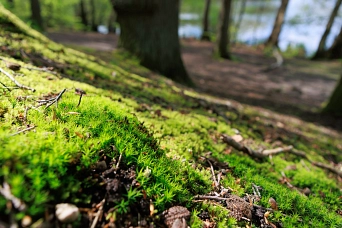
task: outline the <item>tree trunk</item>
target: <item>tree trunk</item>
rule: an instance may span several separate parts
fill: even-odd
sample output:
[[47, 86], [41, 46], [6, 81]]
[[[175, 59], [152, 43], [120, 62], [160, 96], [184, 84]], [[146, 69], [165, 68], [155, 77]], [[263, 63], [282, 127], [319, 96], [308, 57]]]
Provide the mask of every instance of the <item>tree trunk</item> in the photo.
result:
[[201, 39], [202, 40], [210, 41], [209, 28], [209, 15], [211, 0], [206, 0], [205, 8], [204, 12], [203, 23], [203, 30], [202, 34]]
[[267, 46], [278, 46], [278, 41], [281, 30], [282, 25], [283, 25], [285, 14], [289, 0], [283, 0], [281, 1], [281, 5], [279, 8], [273, 28], [272, 32], [270, 36], [265, 44]]
[[93, 31], [97, 31], [96, 17], [96, 13], [95, 0], [90, 0], [91, 16], [91, 30]]
[[318, 48], [315, 54], [312, 58], [312, 59], [316, 59], [325, 58], [326, 52], [325, 54], [326, 46], [326, 40], [329, 34], [335, 18], [338, 13], [339, 8], [342, 2], [342, 0], [337, 0], [337, 1], [326, 26], [325, 32], [324, 32], [319, 44]]
[[80, 10], [79, 15], [81, 19], [81, 22], [84, 26], [84, 30], [88, 30], [87, 29], [89, 25], [87, 16], [87, 12], [85, 4], [85, 0], [80, 0], [80, 6], [79, 4]]
[[242, 21], [244, 13], [246, 8], [246, 4], [247, 0], [242, 0], [241, 3], [239, 14], [238, 18], [236, 23], [234, 36], [233, 41], [234, 44], [237, 40], [238, 32], [240, 28]]
[[192, 81], [188, 76], [181, 58], [180, 45], [178, 35], [179, 0], [111, 0], [117, 15], [117, 20], [120, 25], [121, 30], [120, 39], [120, 45], [125, 49], [134, 54], [139, 58], [142, 65], [152, 70], [157, 71], [166, 76], [178, 82], [192, 86]]
[[325, 56], [329, 59], [341, 59], [342, 57], [342, 25], [341, 28], [339, 35], [338, 34], [334, 41], [334, 42], [331, 47], [327, 50]]
[[41, 9], [39, 0], [30, 0], [31, 13], [31, 17], [33, 24], [33, 26], [38, 28], [39, 29], [43, 29], [43, 22], [41, 14]]
[[324, 113], [328, 113], [338, 115], [342, 115], [342, 78], [342, 74], [340, 80], [338, 83], [327, 104], [323, 110]]
[[232, 0], [222, 0], [222, 4], [220, 14], [219, 24], [218, 35], [217, 51], [219, 56], [222, 58], [231, 59], [230, 54], [228, 51], [228, 46], [230, 41], [229, 36], [229, 35], [230, 13]]
[[108, 32], [111, 33], [116, 33], [116, 28], [115, 24], [116, 20], [116, 14], [114, 10], [113, 9], [108, 20]]

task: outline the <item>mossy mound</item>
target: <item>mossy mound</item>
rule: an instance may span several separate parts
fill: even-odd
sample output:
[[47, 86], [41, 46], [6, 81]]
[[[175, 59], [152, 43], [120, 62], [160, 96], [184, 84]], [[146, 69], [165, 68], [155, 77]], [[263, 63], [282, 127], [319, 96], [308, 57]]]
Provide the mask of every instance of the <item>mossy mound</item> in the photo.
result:
[[[119, 167], [135, 167], [137, 183], [122, 196], [120, 202], [113, 202], [118, 213], [127, 214], [131, 204], [130, 197], [133, 193], [140, 199], [151, 199], [156, 210], [160, 212], [173, 205], [185, 205], [192, 213], [190, 222], [192, 227], [203, 227], [200, 214], [208, 212], [210, 222], [220, 227], [237, 226], [236, 220], [228, 217], [228, 209], [210, 201], [193, 202], [194, 195], [205, 194], [214, 190], [210, 167], [204, 157], [218, 164], [213, 164], [216, 173], [222, 172], [221, 184], [226, 188], [231, 188], [236, 195], [252, 194], [252, 183], [262, 187], [260, 205], [268, 208], [269, 197], [276, 199], [279, 210], [273, 212], [268, 219], [285, 227], [339, 227], [342, 223], [342, 217], [337, 213], [340, 209], [341, 193], [338, 177], [292, 155], [282, 154], [273, 157], [272, 162], [267, 159], [254, 159], [232, 149], [220, 140], [220, 134], [241, 135], [245, 143], [254, 148], [272, 148], [276, 145], [291, 145], [305, 152], [314, 160], [327, 163], [326, 158], [333, 157], [337, 162], [341, 160], [339, 135], [327, 134], [317, 127], [304, 123], [289, 121], [287, 129], [276, 117], [249, 107], [241, 108], [231, 106], [180, 87], [161, 77], [154, 80], [147, 79], [123, 70], [116, 66], [55, 43], [29, 28], [0, 5], [0, 40], [1, 68], [15, 77], [21, 84], [34, 88], [35, 92], [19, 88], [1, 72], [0, 121], [0, 183], [8, 183], [12, 194], [27, 204], [27, 209], [20, 212], [10, 209], [6, 199], [0, 195], [0, 218], [7, 222], [6, 216], [15, 214], [15, 219], [20, 220], [26, 215], [30, 215], [34, 221], [38, 220], [57, 203], [68, 202], [83, 207], [91, 207], [91, 203], [99, 203], [98, 196], [91, 195], [89, 189], [95, 189], [102, 184], [92, 181], [94, 170], [98, 170], [99, 160], [117, 161], [121, 153], [122, 157]], [[65, 90], [57, 105], [40, 106], [42, 100], [49, 101]], [[282, 170], [296, 190], [292, 190], [280, 183]], [[14, 73], [7, 67], [9, 62], [21, 65], [21, 69]], [[79, 106], [80, 95], [75, 93], [75, 89], [86, 91]], [[309, 188], [312, 193], [307, 196], [301, 194], [299, 190]], [[221, 162], [226, 168], [222, 171]]]

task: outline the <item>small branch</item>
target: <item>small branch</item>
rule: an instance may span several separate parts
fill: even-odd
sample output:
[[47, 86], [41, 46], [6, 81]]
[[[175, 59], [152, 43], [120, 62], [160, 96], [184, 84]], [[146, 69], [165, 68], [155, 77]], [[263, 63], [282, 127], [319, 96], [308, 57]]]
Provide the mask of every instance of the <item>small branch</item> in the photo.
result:
[[26, 205], [20, 199], [16, 197], [11, 193], [9, 184], [5, 182], [4, 181], [3, 186], [4, 187], [0, 186], [0, 194], [3, 195], [4, 198], [12, 202], [13, 206], [20, 211], [24, 211], [26, 209]]
[[46, 108], [45, 109], [49, 108], [49, 107], [55, 103], [56, 103], [56, 104], [58, 108], [58, 102], [66, 90], [67, 89], [63, 89], [56, 97], [45, 100], [37, 100], [37, 102], [41, 103], [38, 106], [38, 107], [43, 105], [46, 104]]
[[207, 159], [208, 164], [209, 163], [211, 170], [212, 175], [214, 182], [216, 188], [220, 186], [219, 185], [217, 181], [216, 180], [215, 174], [214, 171], [213, 166], [209, 159]]
[[216, 196], [212, 196], [200, 195], [196, 195], [194, 198], [194, 199], [199, 200], [209, 200], [224, 201], [229, 200], [229, 198], [220, 197]]
[[100, 206], [97, 213], [96, 212], [96, 216], [91, 226], [91, 228], [95, 228], [100, 217], [100, 215], [101, 215], [103, 211], [103, 207], [105, 203], [105, 199], [104, 199], [100, 202]]
[[35, 92], [35, 89], [21, 84], [17, 81], [15, 79], [13, 76], [0, 67], [0, 72], [1, 72], [6, 75], [9, 79], [15, 83], [18, 87], [22, 89], [31, 90], [33, 92]]
[[33, 127], [29, 127], [27, 128], [22, 130], [10, 135], [10, 136], [14, 136], [21, 133], [28, 131], [29, 131], [35, 128], [37, 126], [31, 126]]
[[0, 82], [1, 85], [2, 83], [3, 87], [4, 88], [6, 88], [10, 93], [11, 91], [11, 89], [4, 84], [5, 83]]
[[119, 165], [121, 161], [122, 157], [122, 152], [120, 155], [117, 163], [115, 169], [116, 171], [119, 167]]
[[221, 137], [222, 141], [226, 143], [228, 145], [239, 151], [243, 152], [251, 156], [252, 157], [259, 158], [263, 158], [270, 155], [273, 155], [285, 152], [290, 153], [303, 158], [310, 162], [313, 165], [324, 169], [334, 173], [342, 177], [342, 171], [340, 171], [329, 165], [318, 162], [312, 161], [309, 159], [305, 152], [297, 150], [298, 149], [293, 148], [291, 145], [283, 148], [277, 148], [268, 150], [264, 150], [260, 152], [256, 151], [253, 150], [244, 145], [237, 142], [232, 138], [231, 137], [224, 134], [222, 134]]

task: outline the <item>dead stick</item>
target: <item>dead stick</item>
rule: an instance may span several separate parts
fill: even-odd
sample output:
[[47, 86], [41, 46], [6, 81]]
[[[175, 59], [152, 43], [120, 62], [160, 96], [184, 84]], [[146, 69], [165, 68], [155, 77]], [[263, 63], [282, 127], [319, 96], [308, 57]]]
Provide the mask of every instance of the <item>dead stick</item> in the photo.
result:
[[94, 220], [92, 224], [91, 228], [95, 228], [102, 212], [105, 201], [105, 199], [104, 199], [99, 203], [101, 204]]
[[122, 158], [122, 154], [120, 154], [118, 161], [115, 168], [117, 170], [119, 168], [119, 164], [120, 164]]
[[220, 186], [219, 185], [217, 181], [216, 180], [215, 174], [214, 171], [213, 166], [209, 159], [207, 159], [207, 162], [210, 164], [211, 170], [212, 175], [214, 180], [215, 186], [216, 187]]
[[318, 162], [311, 162], [313, 165], [318, 167], [326, 169], [340, 176], [341, 178], [342, 176], [342, 172], [328, 165]]
[[67, 89], [63, 89], [53, 101], [47, 105], [45, 109], [49, 108], [52, 104], [56, 103], [58, 107], [58, 102], [59, 100], [62, 96], [66, 90]]
[[27, 131], [34, 129], [36, 126], [31, 126], [33, 127], [29, 127], [27, 128], [22, 130], [10, 135], [11, 136], [15, 136], [16, 135], [24, 132]]
[[32, 90], [30, 91], [35, 92], [35, 89], [21, 84], [17, 81], [15, 79], [12, 75], [5, 71], [4, 69], [0, 68], [0, 71], [4, 74], [12, 81], [20, 88], [28, 90]]

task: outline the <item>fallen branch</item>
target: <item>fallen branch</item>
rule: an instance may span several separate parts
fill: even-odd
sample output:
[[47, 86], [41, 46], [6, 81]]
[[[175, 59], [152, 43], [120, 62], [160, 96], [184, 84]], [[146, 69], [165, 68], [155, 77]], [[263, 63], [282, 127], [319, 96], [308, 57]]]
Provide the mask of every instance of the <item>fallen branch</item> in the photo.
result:
[[258, 151], [253, 150], [246, 146], [236, 141], [231, 137], [227, 135], [223, 134], [222, 133], [221, 138], [223, 142], [237, 150], [245, 153], [252, 157], [259, 158], [264, 158], [270, 155], [280, 154], [281, 153], [286, 152], [303, 158], [310, 162], [313, 165], [324, 169], [334, 173], [342, 177], [342, 171], [340, 171], [334, 168], [329, 165], [318, 162], [312, 161], [308, 158], [305, 152], [297, 150], [290, 145], [282, 148], [277, 148], [268, 150]]
[[4, 181], [3, 186], [4, 187], [0, 186], [0, 194], [6, 199], [12, 202], [12, 203], [14, 207], [15, 208], [20, 211], [24, 211], [26, 209], [26, 205], [20, 199], [16, 197], [11, 193], [9, 184], [5, 182]]
[[212, 163], [207, 159], [208, 164], [209, 163], [211, 170], [212, 175], [216, 189], [217, 188], [219, 187], [218, 181], [217, 183], [216, 179], [213, 167]]
[[12, 75], [5, 71], [4, 69], [0, 68], [0, 72], [2, 72], [4, 74], [12, 81], [20, 88], [22, 89], [31, 90], [33, 92], [35, 92], [35, 89], [21, 84], [17, 81], [15, 79]]
[[22, 130], [10, 135], [10, 136], [14, 136], [21, 133], [28, 131], [29, 131], [35, 128], [37, 126], [31, 126], [33, 127], [29, 127], [27, 128]]
[[103, 211], [103, 207], [105, 203], [105, 199], [104, 199], [100, 202], [100, 206], [97, 213], [96, 212], [96, 216], [91, 226], [91, 228], [95, 228], [100, 217]]
[[58, 102], [66, 90], [67, 89], [63, 89], [57, 96], [46, 100], [37, 100], [37, 102], [41, 103], [37, 106], [41, 106], [45, 104], [46, 104], [46, 108], [45, 109], [49, 108], [49, 107], [55, 103], [56, 103], [56, 104], [58, 108]]

